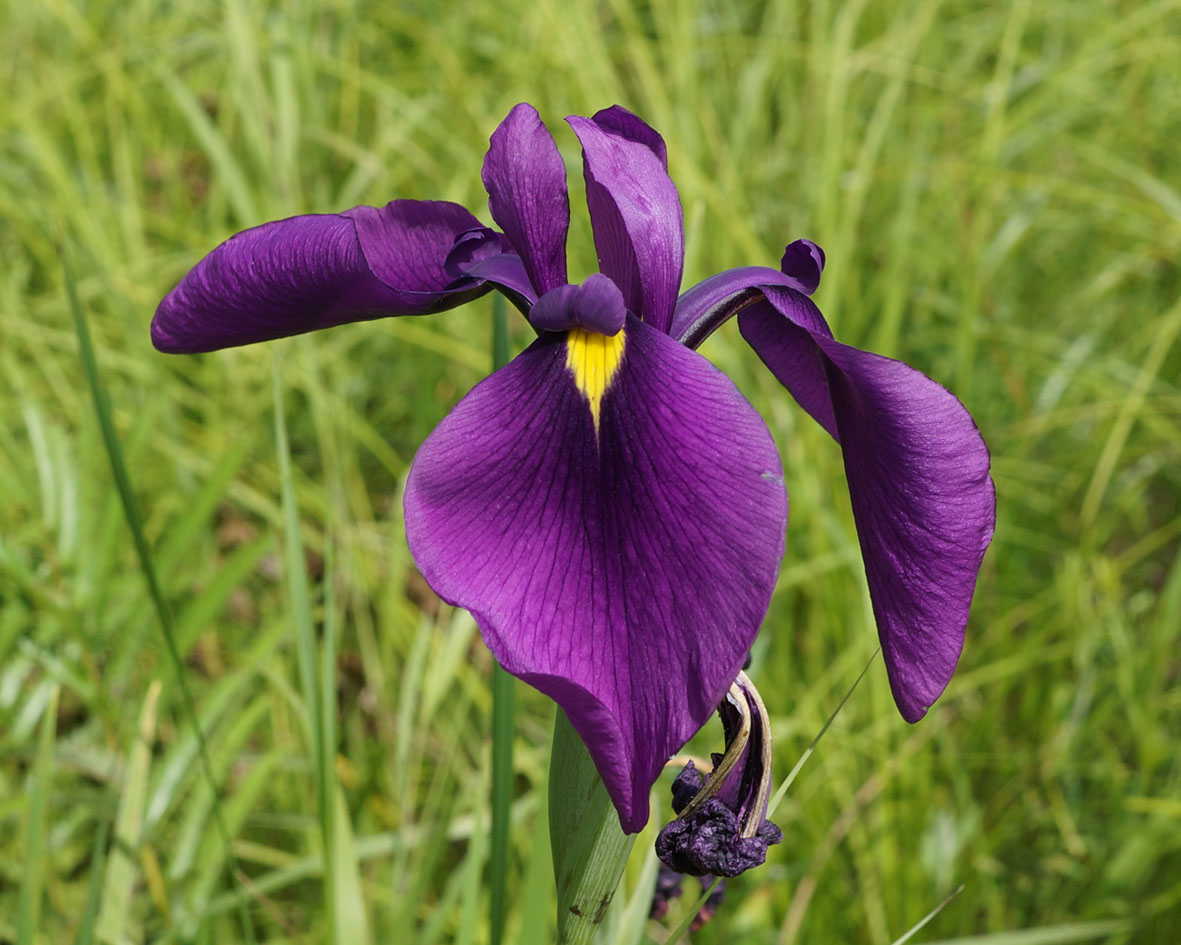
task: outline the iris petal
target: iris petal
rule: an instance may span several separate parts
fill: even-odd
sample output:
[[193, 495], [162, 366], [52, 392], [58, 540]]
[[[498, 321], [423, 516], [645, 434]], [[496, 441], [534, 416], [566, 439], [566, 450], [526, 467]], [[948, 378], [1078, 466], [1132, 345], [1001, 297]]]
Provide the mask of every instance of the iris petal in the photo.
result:
[[[727, 270], [708, 278], [688, 289], [678, 298], [669, 333], [675, 339], [695, 350], [718, 328], [739, 312], [762, 297], [762, 286], [779, 285], [797, 289], [807, 295], [816, 288], [808, 289], [806, 283], [795, 277], [767, 267], [751, 266]], [[822, 317], [812, 325], [816, 330], [827, 331], [827, 326]]]
[[441, 311], [464, 303], [488, 291], [480, 283], [454, 287], [444, 265], [456, 235], [480, 224], [466, 209], [448, 202], [400, 200], [381, 208], [359, 207], [341, 214], [299, 216], [266, 224], [236, 234], [204, 257], [160, 303], [151, 326], [153, 344], [160, 350], [175, 353], [194, 353], [278, 338], [346, 323], [393, 315], [418, 315]]
[[657, 156], [666, 172], [668, 167], [667, 148], [662, 136], [654, 129], [633, 113], [619, 105], [613, 105], [595, 113], [591, 120], [603, 130], [616, 134], [626, 139], [644, 144]]
[[616, 106], [591, 118], [573, 116], [567, 119], [582, 144], [588, 207], [591, 216], [600, 270], [621, 287], [628, 309], [662, 332], [668, 332], [682, 276], [684, 245], [682, 211], [677, 191], [667, 172], [660, 136], [630, 112]]
[[987, 448], [968, 411], [950, 392], [909, 365], [834, 341], [815, 306], [799, 291], [781, 286], [763, 286], [764, 299], [751, 304], [738, 316], [741, 333], [776, 377], [840, 443], [874, 611], [895, 701], [907, 722], [920, 719], [947, 686], [961, 652], [970, 605], [983, 555], [994, 533], [995, 499]]
[[567, 363], [566, 335], [549, 333], [470, 392], [422, 445], [412, 467], [405, 496], [407, 537], [421, 572], [443, 599], [472, 611], [492, 652], [508, 670], [556, 700], [584, 739], [628, 832], [640, 830], [647, 820], [649, 789], [669, 756], [707, 719], [736, 675], [767, 607], [783, 551], [787, 506], [778, 454], [763, 422], [728, 379], [702, 358], [630, 316], [621, 361], [606, 384], [597, 425]]
[[809, 240], [799, 239], [788, 245], [781, 259], [781, 271], [799, 281], [801, 291], [810, 296], [817, 289], [825, 263], [825, 255], [821, 247]]
[[519, 256], [514, 253], [506, 253], [478, 260], [462, 266], [462, 270], [466, 276], [493, 284], [527, 317], [533, 304], [537, 301], [537, 297]]
[[519, 254], [538, 296], [567, 282], [565, 246], [570, 217], [564, 165], [553, 139], [533, 106], [523, 102], [514, 107], [491, 137], [481, 175], [489, 195], [491, 214]]

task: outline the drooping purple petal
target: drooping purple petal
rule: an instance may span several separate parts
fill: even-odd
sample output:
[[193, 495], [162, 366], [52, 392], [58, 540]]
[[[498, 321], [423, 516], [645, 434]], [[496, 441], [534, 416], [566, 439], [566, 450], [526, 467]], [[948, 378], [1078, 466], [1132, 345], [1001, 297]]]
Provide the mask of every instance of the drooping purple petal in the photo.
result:
[[684, 252], [682, 211], [676, 188], [668, 175], [659, 136], [635, 116], [617, 106], [591, 118], [573, 116], [567, 119], [582, 144], [588, 205], [600, 267], [621, 289], [629, 309], [658, 330], [668, 333], [682, 275]]
[[906, 364], [835, 342], [811, 300], [793, 288], [767, 284], [761, 288], [766, 300], [753, 301], [738, 317], [741, 333], [780, 381], [840, 442], [874, 611], [894, 697], [903, 717], [912, 723], [923, 716], [949, 683], [962, 648], [969, 609], [983, 555], [993, 535], [996, 496], [989, 474], [989, 452], [969, 413], [949, 391]]
[[565, 177], [565, 168], [554, 141], [533, 105], [522, 103], [515, 106], [493, 134], [484, 162], [482, 178], [489, 195], [491, 214], [521, 258], [537, 296], [567, 282], [565, 245], [569, 221], [569, 205]]
[[568, 365], [574, 333], [548, 334], [471, 391], [421, 446], [411, 471], [404, 498], [408, 541], [422, 574], [443, 599], [472, 611], [490, 648], [506, 669], [558, 701], [586, 743], [628, 832], [638, 831], [648, 819], [648, 791], [668, 757], [707, 719], [739, 670], [767, 607], [783, 550], [786, 500], [778, 454], [764, 424], [727, 378], [702, 358], [630, 316], [623, 333], [623, 358], [609, 376], [596, 418]]
[[561, 286], [544, 295], [530, 311], [529, 320], [538, 331], [564, 331], [571, 328], [579, 327], [604, 335], [614, 335], [623, 328], [626, 316], [624, 301], [619, 289], [608, 277], [597, 273], [592, 275], [581, 285], [569, 285]]
[[397, 199], [381, 207], [359, 206], [346, 211], [340, 215], [353, 220], [362, 253], [374, 274], [389, 287], [414, 293], [436, 293], [454, 278], [447, 270], [446, 262], [458, 237], [473, 230], [490, 234], [496, 242], [500, 236], [485, 228], [465, 207], [450, 202]]
[[152, 323], [152, 341], [158, 349], [172, 353], [194, 353], [278, 338], [346, 323], [393, 315], [421, 315], [452, 308], [487, 292], [487, 287], [470, 281], [455, 287], [444, 266], [456, 235], [480, 224], [465, 208], [446, 202], [400, 200], [381, 208], [359, 207], [341, 214], [305, 215], [269, 223], [236, 234], [204, 257], [160, 303]]

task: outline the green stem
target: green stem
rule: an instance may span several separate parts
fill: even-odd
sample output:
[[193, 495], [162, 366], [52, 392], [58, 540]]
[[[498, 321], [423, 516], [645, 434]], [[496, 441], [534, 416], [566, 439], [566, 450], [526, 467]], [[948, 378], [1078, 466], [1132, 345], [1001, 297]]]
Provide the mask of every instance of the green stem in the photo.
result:
[[509, 820], [512, 780], [512, 760], [514, 725], [514, 679], [498, 664], [493, 667], [492, 688], [493, 710], [492, 780], [491, 799], [492, 810], [490, 860], [490, 942], [497, 945], [502, 941], [507, 908], [506, 884], [509, 853]]
[[558, 945], [583, 945], [592, 941], [603, 920], [620, 880], [635, 838], [622, 832], [618, 816], [584, 744], [560, 708], [555, 721], [549, 780], [549, 811], [551, 842], [557, 897]]
[[[489, 913], [491, 945], [501, 945], [507, 912], [507, 880], [509, 853], [509, 821], [513, 768], [512, 760], [514, 729], [514, 678], [497, 664], [493, 666], [492, 685], [492, 725], [493, 731], [492, 754], [491, 818]], [[492, 307], [492, 366], [495, 371], [508, 362], [508, 334], [504, 297], [495, 292]]]
[[492, 354], [493, 370], [497, 370], [507, 364], [509, 360], [508, 330], [505, 297], [499, 293], [494, 293], [492, 305]]

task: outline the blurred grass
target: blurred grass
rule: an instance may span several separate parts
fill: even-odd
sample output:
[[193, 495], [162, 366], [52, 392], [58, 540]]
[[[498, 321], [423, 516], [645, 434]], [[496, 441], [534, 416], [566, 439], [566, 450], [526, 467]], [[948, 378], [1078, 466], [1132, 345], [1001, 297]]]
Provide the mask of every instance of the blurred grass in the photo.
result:
[[[54, 1], [3, 6], [0, 121], [0, 730], [0, 941], [242, 942], [241, 904], [259, 942], [348, 941], [485, 942], [491, 663], [469, 618], [435, 602], [415, 574], [402, 538], [400, 486], [417, 443], [487, 367], [488, 303], [441, 317], [352, 326], [277, 345], [291, 469], [276, 460], [271, 351], [253, 348], [179, 360], [152, 352], [145, 331], [156, 301], [204, 251], [237, 229], [279, 216], [407, 196], [459, 200], [487, 218], [478, 171], [488, 134], [511, 105], [526, 98], [542, 109], [572, 170], [571, 274], [579, 278], [594, 266], [574, 141], [559, 119], [620, 101], [664, 132], [687, 219], [686, 285], [726, 266], [775, 262], [784, 242], [805, 234], [824, 245], [830, 261], [818, 299], [841, 339], [905, 359], [958, 392], [992, 445], [1000, 515], [959, 674], [928, 720], [911, 729], [894, 713], [881, 665], [873, 667], [777, 811], [787, 839], [765, 869], [732, 883], [727, 905], [694, 942], [845, 941], [889, 945], [962, 882], [966, 888], [912, 940], [1166, 942], [1181, 939], [1181, 502], [1181, 175], [1181, 3], [754, 2], [540, 0], [486, 5]], [[785, 776], [876, 646], [838, 455], [729, 331], [704, 350], [741, 384], [781, 443], [792, 501], [787, 560], [753, 666], [773, 716]], [[211, 791], [163, 649], [88, 396], [62, 278], [62, 241], [76, 247], [76, 279], [219, 787]], [[547, 845], [540, 827], [551, 708], [520, 689], [507, 942], [549, 937]], [[635, 940], [635, 886], [647, 869], [643, 836], [611, 927], [616, 941]], [[219, 805], [247, 883], [234, 880], [212, 819]], [[307, 586], [302, 620], [287, 587], [302, 556]], [[303, 552], [283, 517], [283, 484], [290, 484]]]

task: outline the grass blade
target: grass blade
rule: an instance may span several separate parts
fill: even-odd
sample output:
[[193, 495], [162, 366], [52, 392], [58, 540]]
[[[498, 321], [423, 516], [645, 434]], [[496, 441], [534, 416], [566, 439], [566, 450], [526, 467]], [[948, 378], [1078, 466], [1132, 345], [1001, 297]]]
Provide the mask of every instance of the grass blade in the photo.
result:
[[303, 694], [303, 705], [312, 758], [324, 863], [322, 886], [334, 942], [361, 945], [371, 941], [349, 814], [336, 785], [335, 691], [334, 686], [336, 637], [335, 602], [332, 593], [331, 542], [326, 542], [324, 621], [324, 640], [318, 649], [315, 626], [286, 426], [278, 358], [274, 358], [272, 371], [276, 444], [280, 473], [288, 595], [295, 626], [297, 659]]
[[92, 848], [89, 879], [85, 910], [74, 940], [74, 945], [90, 945], [95, 939], [97, 918], [102, 901], [101, 897], [104, 875], [102, 855], [106, 848], [110, 830], [110, 820], [105, 814], [100, 819], [96, 830]]
[[136, 861], [142, 837], [143, 818], [147, 800], [149, 771], [156, 726], [158, 702], [162, 687], [158, 680], [150, 684], [139, 717], [133, 743], [129, 752], [116, 819], [114, 843], [109, 854], [103, 888], [102, 905], [97, 924], [97, 940], [104, 945], [121, 945], [125, 940], [138, 938], [130, 932], [132, 899], [137, 871]]
[[493, 714], [491, 803], [492, 809], [490, 857], [490, 941], [495, 945], [502, 941], [507, 911], [507, 879], [509, 855], [509, 816], [513, 775], [513, 749], [515, 701], [514, 678], [497, 663], [493, 668], [492, 681]]
[[704, 889], [699, 897], [693, 904], [687, 912], [681, 923], [676, 927], [663, 945], [676, 945], [689, 929], [693, 922], [708, 899], [713, 893], [721, 881], [721, 878], [715, 878], [708, 888]]
[[[327, 787], [328, 746], [324, 737], [324, 717], [320, 707], [321, 690], [317, 670], [317, 646], [298, 505], [296, 499], [285, 415], [278, 355], [272, 359], [272, 386], [274, 406], [274, 430], [280, 477], [284, 540], [284, 555], [288, 600], [294, 625], [296, 653], [303, 700], [303, 721], [312, 758], [318, 821], [324, 855], [323, 891], [329, 914], [335, 917], [335, 858], [334, 854], [335, 814], [330, 808]], [[334, 921], [329, 927], [337, 934]]]
[[766, 817], [770, 818], [792, 784], [800, 771], [832, 724], [862, 680], [880, 651], [880, 646], [870, 658], [863, 669], [794, 766], [769, 803]]
[[936, 916], [955, 898], [963, 891], [965, 885], [961, 884], [924, 917], [899, 938], [894, 941], [891, 945], [904, 945]]
[[[214, 818], [233, 881], [239, 881], [241, 873], [230, 849], [230, 837], [221, 812], [218, 786], [209, 757], [208, 749], [185, 673], [184, 663], [177, 644], [172, 616], [161, 589], [113, 419], [109, 398], [102, 380], [88, 326], [81, 305], [67, 254], [63, 253], [63, 276], [85, 374], [90, 391], [104, 446], [128, 527], [131, 532], [140, 569], [147, 585], [174, 672], [185, 714], [197, 738], [202, 768], [214, 796]], [[251, 943], [256, 940], [244, 905], [240, 913], [245, 941]]]
[[334, 813], [333, 846], [330, 857], [327, 862], [332, 864], [331, 877], [333, 888], [333, 911], [332, 915], [335, 940], [346, 945], [367, 945], [372, 940], [367, 915], [354, 835], [347, 807], [342, 794], [335, 792]]
[[1130, 922], [1115, 920], [1043, 927], [933, 941], [927, 945], [1069, 945], [1073, 943], [1108, 937], [1130, 931]]
[[372, 941], [354, 833], [347, 806], [337, 783], [335, 761], [337, 749], [335, 682], [337, 635], [333, 543], [325, 542], [325, 572], [324, 631], [320, 660], [322, 755], [321, 763], [329, 808], [333, 813], [329, 843], [325, 848], [326, 856], [333, 882], [332, 913], [331, 917], [337, 941], [351, 945], [367, 945]]
[[[550, 847], [548, 813], [546, 805], [541, 804], [535, 814], [529, 855], [524, 871], [521, 888], [518, 931], [514, 940], [517, 945], [545, 945], [553, 940], [553, 905], [555, 894]], [[546, 797], [544, 783], [538, 790], [539, 797]]]
[[60, 687], [54, 686], [43, 716], [38, 739], [38, 747], [30, 782], [26, 836], [24, 870], [21, 883], [18, 924], [18, 945], [33, 945], [38, 928], [46, 873], [49, 798], [52, 785], [53, 755], [56, 737], [57, 715]]

